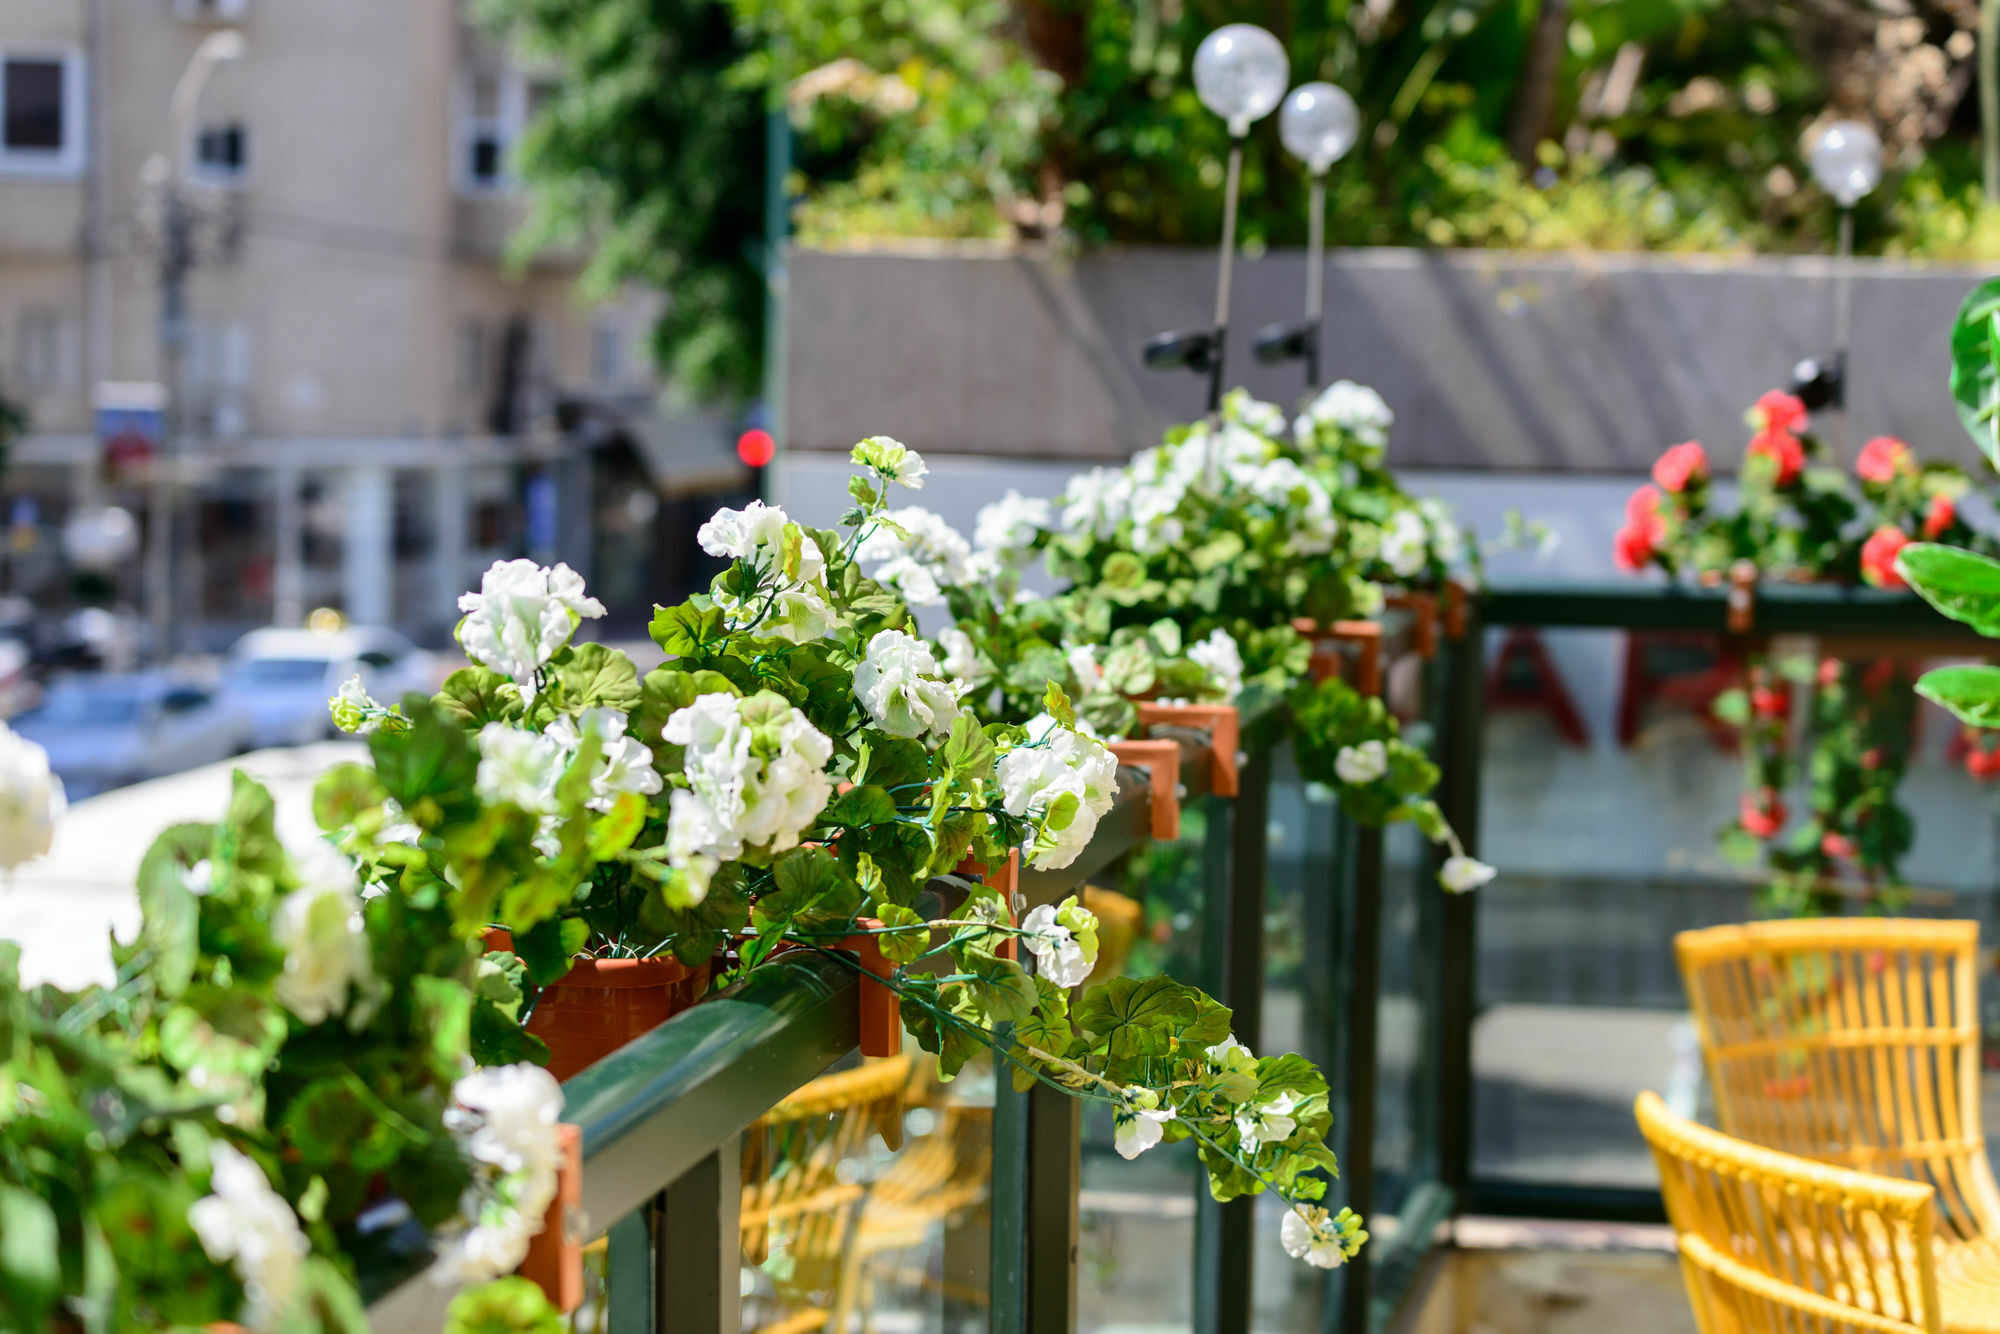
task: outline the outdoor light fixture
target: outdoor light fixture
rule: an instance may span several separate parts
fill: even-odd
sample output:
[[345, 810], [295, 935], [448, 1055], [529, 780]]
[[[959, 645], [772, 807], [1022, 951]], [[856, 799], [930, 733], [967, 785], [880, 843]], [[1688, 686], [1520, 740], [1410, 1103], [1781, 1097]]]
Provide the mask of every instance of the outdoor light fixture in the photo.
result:
[[1277, 109], [1289, 81], [1289, 60], [1281, 43], [1270, 32], [1250, 24], [1229, 24], [1209, 34], [1196, 51], [1192, 72], [1198, 97], [1206, 108], [1226, 121], [1231, 140], [1225, 183], [1225, 202], [1215, 317], [1211, 329], [1171, 331], [1149, 340], [1143, 354], [1146, 366], [1154, 368], [1185, 368], [1209, 374], [1208, 412], [1217, 412], [1220, 403], [1243, 142], [1251, 125]]
[[1305, 319], [1299, 323], [1269, 325], [1258, 333], [1254, 345], [1257, 358], [1268, 363], [1304, 358], [1308, 388], [1316, 388], [1319, 381], [1319, 343], [1322, 324], [1325, 178], [1329, 168], [1352, 148], [1358, 138], [1359, 118], [1355, 103], [1345, 91], [1327, 82], [1312, 82], [1293, 90], [1280, 112], [1280, 137], [1287, 151], [1305, 163], [1310, 175], [1309, 237]]
[[1836, 454], [1845, 454], [1844, 372], [1848, 354], [1851, 318], [1851, 267], [1854, 206], [1879, 185], [1883, 172], [1881, 138], [1871, 126], [1860, 121], [1838, 120], [1826, 126], [1810, 146], [1808, 160], [1814, 181], [1840, 206], [1834, 285], [1834, 351], [1830, 356], [1804, 361], [1795, 368], [1793, 390], [1810, 408], [1831, 407], [1836, 412], [1833, 441]]

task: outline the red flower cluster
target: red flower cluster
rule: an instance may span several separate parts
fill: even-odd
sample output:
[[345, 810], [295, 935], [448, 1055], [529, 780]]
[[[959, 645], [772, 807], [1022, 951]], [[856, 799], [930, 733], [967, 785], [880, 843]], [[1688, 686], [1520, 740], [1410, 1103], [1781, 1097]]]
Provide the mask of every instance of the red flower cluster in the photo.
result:
[[1662, 490], [1671, 494], [1681, 494], [1691, 486], [1705, 482], [1709, 475], [1709, 467], [1704, 448], [1699, 441], [1688, 441], [1666, 449], [1653, 466], [1652, 477]]
[[1775, 837], [1783, 827], [1789, 813], [1775, 789], [1767, 787], [1755, 792], [1742, 793], [1739, 806], [1739, 822], [1745, 831], [1760, 839], [1768, 840]]
[[1667, 532], [1666, 520], [1660, 513], [1661, 494], [1655, 487], [1648, 485], [1638, 488], [1628, 500], [1626, 507], [1626, 522], [1614, 539], [1614, 562], [1623, 570], [1636, 571], [1646, 567], [1665, 541]]
[[1749, 413], [1751, 424], [1760, 432], [1798, 433], [1808, 420], [1808, 408], [1798, 396], [1780, 390], [1767, 391], [1756, 401]]
[[1863, 481], [1879, 485], [1887, 485], [1900, 475], [1914, 472], [1916, 467], [1911, 449], [1905, 442], [1891, 436], [1878, 436], [1868, 441], [1861, 451], [1855, 466], [1856, 473]]
[[1931, 498], [1922, 526], [1925, 537], [1934, 540], [1940, 537], [1956, 523], [1955, 503], [1949, 495], [1937, 494]]
[[1747, 415], [1756, 432], [1747, 449], [1748, 456], [1770, 458], [1775, 468], [1774, 485], [1783, 489], [1796, 482], [1803, 470], [1806, 459], [1804, 447], [1796, 435], [1807, 423], [1808, 409], [1797, 396], [1776, 390], [1763, 394]]
[[1791, 695], [1789, 685], [1784, 683], [1774, 685], [1758, 683], [1752, 686], [1749, 696], [1752, 711], [1757, 717], [1767, 719], [1788, 719], [1791, 709]]
[[1835, 859], [1846, 858], [1853, 858], [1857, 849], [1852, 839], [1836, 831], [1829, 830], [1821, 838], [1820, 851], [1824, 856]]
[[1891, 525], [1885, 525], [1876, 529], [1864, 543], [1860, 555], [1862, 578], [1871, 585], [1883, 589], [1900, 589], [1908, 586], [1896, 568], [1897, 554], [1912, 541], [1902, 530]]
[[1987, 745], [1988, 734], [1979, 729], [1968, 727], [1963, 728], [1962, 735], [1967, 747], [1964, 763], [1967, 773], [1976, 779], [1985, 780], [2000, 776], [2000, 747], [1991, 747]]

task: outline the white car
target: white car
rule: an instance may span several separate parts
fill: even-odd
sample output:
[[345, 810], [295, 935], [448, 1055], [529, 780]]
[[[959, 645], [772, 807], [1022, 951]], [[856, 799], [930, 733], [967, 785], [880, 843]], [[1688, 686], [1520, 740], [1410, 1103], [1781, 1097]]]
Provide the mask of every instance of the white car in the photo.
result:
[[249, 748], [252, 734], [250, 715], [221, 691], [159, 672], [82, 674], [60, 678], [47, 688], [40, 706], [18, 716], [11, 724], [17, 732], [43, 746], [72, 801], [118, 786], [224, 760]]
[[328, 700], [349, 677], [359, 674], [370, 695], [391, 704], [410, 692], [433, 694], [440, 681], [433, 658], [395, 630], [379, 627], [350, 626], [330, 631], [296, 628], [264, 628], [243, 636], [230, 651], [220, 689], [250, 711], [254, 747], [303, 745], [332, 734]]

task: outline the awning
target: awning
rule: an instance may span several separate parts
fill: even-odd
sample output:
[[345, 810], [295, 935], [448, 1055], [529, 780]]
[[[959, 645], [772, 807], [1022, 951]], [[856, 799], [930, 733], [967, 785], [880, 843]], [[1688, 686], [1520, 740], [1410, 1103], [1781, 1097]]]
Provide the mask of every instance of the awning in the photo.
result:
[[607, 439], [626, 438], [660, 494], [667, 498], [741, 489], [749, 484], [749, 469], [738, 459], [728, 422], [720, 416], [698, 413], [667, 415], [651, 412], [624, 416]]

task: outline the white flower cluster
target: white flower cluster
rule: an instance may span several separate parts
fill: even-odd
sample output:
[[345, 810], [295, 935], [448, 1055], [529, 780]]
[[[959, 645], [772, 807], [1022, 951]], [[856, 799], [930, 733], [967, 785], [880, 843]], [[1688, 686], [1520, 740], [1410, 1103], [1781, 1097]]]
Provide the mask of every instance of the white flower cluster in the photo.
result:
[[1221, 406], [1223, 420], [1236, 422], [1265, 437], [1275, 439], [1284, 433], [1287, 423], [1285, 412], [1278, 405], [1252, 397], [1247, 390], [1239, 387], [1225, 394]]
[[1295, 423], [1295, 432], [1301, 441], [1309, 439], [1319, 425], [1329, 425], [1352, 434], [1364, 444], [1379, 448], [1387, 446], [1389, 428], [1394, 423], [1394, 414], [1375, 390], [1348, 380], [1339, 380], [1330, 385], [1312, 401]]
[[1037, 960], [1037, 973], [1061, 989], [1067, 990], [1083, 984], [1095, 967], [1099, 951], [1097, 935], [1098, 919], [1071, 896], [1060, 905], [1042, 904], [1031, 910], [1021, 923], [1022, 941]]
[[61, 779], [52, 773], [46, 749], [0, 723], [0, 868], [9, 869], [47, 853], [52, 843], [55, 826], [66, 810], [66, 799]]
[[1466, 893], [1477, 889], [1494, 879], [1497, 873], [1494, 867], [1468, 855], [1458, 853], [1448, 858], [1439, 872], [1440, 884], [1451, 893]]
[[352, 862], [322, 841], [316, 840], [295, 850], [290, 861], [305, 883], [277, 903], [271, 937], [285, 952], [283, 968], [273, 985], [278, 1000], [304, 1023], [314, 1026], [346, 1013], [352, 1028], [364, 1027], [376, 1006], [381, 988], [372, 966], [372, 953], [365, 929], [363, 902]]
[[871, 639], [862, 661], [855, 668], [853, 685], [855, 696], [881, 730], [899, 738], [945, 737], [959, 714], [958, 700], [963, 690], [961, 683], [946, 680], [928, 643], [898, 630], [882, 630]]
[[1336, 1219], [1320, 1206], [1294, 1203], [1287, 1209], [1280, 1228], [1280, 1241], [1288, 1255], [1317, 1267], [1328, 1269], [1336, 1268], [1353, 1256], [1368, 1239], [1368, 1233], [1360, 1228], [1360, 1219], [1344, 1208]]
[[1211, 684], [1220, 694], [1224, 703], [1233, 703], [1242, 692], [1244, 666], [1239, 647], [1233, 637], [1218, 627], [1204, 640], [1198, 641], [1188, 647], [1185, 656], [1207, 672]]
[[1178, 443], [1164, 444], [1139, 452], [1124, 471], [1101, 468], [1073, 476], [1061, 499], [1061, 523], [1066, 532], [1104, 540], [1130, 521], [1132, 549], [1145, 556], [1176, 546], [1188, 537], [1188, 521], [1199, 518], [1188, 502], [1213, 503], [1233, 495], [1245, 497], [1281, 520], [1285, 552], [1295, 555], [1320, 554], [1331, 550], [1338, 532], [1332, 500], [1322, 484], [1281, 454], [1277, 445], [1241, 420], [1225, 420], [1218, 428], [1198, 424]]
[[1161, 1142], [1165, 1125], [1178, 1116], [1174, 1108], [1158, 1106], [1158, 1094], [1148, 1089], [1129, 1091], [1125, 1104], [1114, 1109], [1114, 1148], [1124, 1158], [1130, 1161]]
[[671, 864], [682, 874], [667, 890], [670, 902], [689, 907], [705, 898], [711, 877], [722, 862], [739, 859], [750, 845], [775, 853], [796, 846], [832, 795], [832, 783], [824, 771], [832, 752], [831, 741], [783, 698], [766, 693], [744, 699], [721, 692], [702, 695], [670, 717], [663, 731], [665, 741], [685, 748], [684, 770], [689, 785], [672, 793], [666, 844]]
[[1026, 497], [1011, 487], [1002, 499], [983, 506], [976, 517], [973, 541], [978, 550], [1003, 559], [1012, 559], [1031, 544], [1038, 535], [1049, 528], [1052, 518], [1052, 503], [1044, 498]]
[[556, 1127], [564, 1104], [561, 1087], [546, 1069], [526, 1063], [477, 1070], [458, 1081], [453, 1088], [454, 1106], [445, 1113], [445, 1124], [457, 1137], [461, 1153], [474, 1165], [474, 1180], [461, 1198], [459, 1227], [447, 1236], [433, 1275], [441, 1282], [481, 1283], [519, 1267], [555, 1196], [560, 1161]]
[[241, 1320], [252, 1331], [275, 1329], [289, 1312], [310, 1247], [291, 1207], [270, 1185], [268, 1177], [257, 1163], [228, 1143], [217, 1140], [210, 1145], [211, 1193], [189, 1206], [187, 1219], [208, 1257], [217, 1264], [230, 1263], [244, 1287], [247, 1304]]
[[981, 566], [965, 537], [934, 512], [915, 505], [884, 513], [883, 517], [903, 532], [877, 525], [861, 543], [856, 553], [859, 560], [872, 565], [870, 576], [891, 587], [912, 607], [939, 605], [944, 601], [943, 588], [971, 583]]
[[1462, 535], [1443, 505], [1434, 499], [1424, 499], [1415, 508], [1400, 510], [1394, 514], [1382, 533], [1381, 556], [1398, 577], [1407, 579], [1421, 574], [1432, 558], [1448, 566], [1456, 562], [1464, 552]]
[[484, 574], [479, 592], [462, 594], [458, 608], [466, 614], [457, 628], [458, 640], [471, 658], [514, 682], [526, 701], [535, 697], [538, 670], [568, 643], [581, 619], [602, 617], [606, 610], [600, 602], [585, 595], [583, 578], [563, 563], [547, 569], [528, 559], [495, 562]]
[[875, 469], [889, 482], [904, 486], [911, 490], [922, 490], [928, 471], [927, 464], [917, 451], [888, 436], [878, 435], [869, 437], [854, 446], [850, 454], [852, 462]]
[[543, 820], [537, 844], [552, 854], [559, 809], [557, 787], [587, 736], [595, 736], [601, 749], [590, 775], [591, 794], [584, 803], [589, 809], [608, 812], [625, 792], [650, 795], [662, 791], [663, 779], [653, 767], [653, 751], [628, 732], [629, 718], [623, 711], [603, 706], [584, 709], [579, 715], [558, 717], [541, 733], [507, 723], [488, 722], [477, 736], [480, 759], [474, 784], [480, 797], [490, 803], [508, 803]]
[[939, 645], [943, 652], [942, 667], [944, 674], [957, 681], [973, 683], [981, 674], [981, 667], [974, 641], [965, 631], [955, 626], [948, 626], [941, 631], [938, 638]]
[[715, 604], [733, 617], [742, 616], [739, 628], [747, 628], [757, 637], [805, 644], [833, 633], [833, 615], [824, 581], [825, 559], [817, 543], [790, 520], [784, 509], [753, 501], [743, 510], [720, 509], [697, 530], [697, 541], [706, 554], [746, 562], [759, 579], [756, 591], [749, 596], [724, 590], [719, 581], [712, 591]]
[[1058, 869], [1072, 864], [1089, 842], [1101, 818], [1115, 801], [1117, 758], [1100, 743], [1041, 714], [1027, 724], [1028, 742], [1011, 748], [999, 758], [998, 773], [1005, 808], [1010, 815], [1032, 819], [1040, 831], [1028, 850], [1029, 864], [1038, 869]]
[[1388, 753], [1386, 743], [1378, 738], [1342, 747], [1335, 757], [1335, 772], [1341, 782], [1356, 786], [1363, 786], [1382, 778], [1388, 771]]

